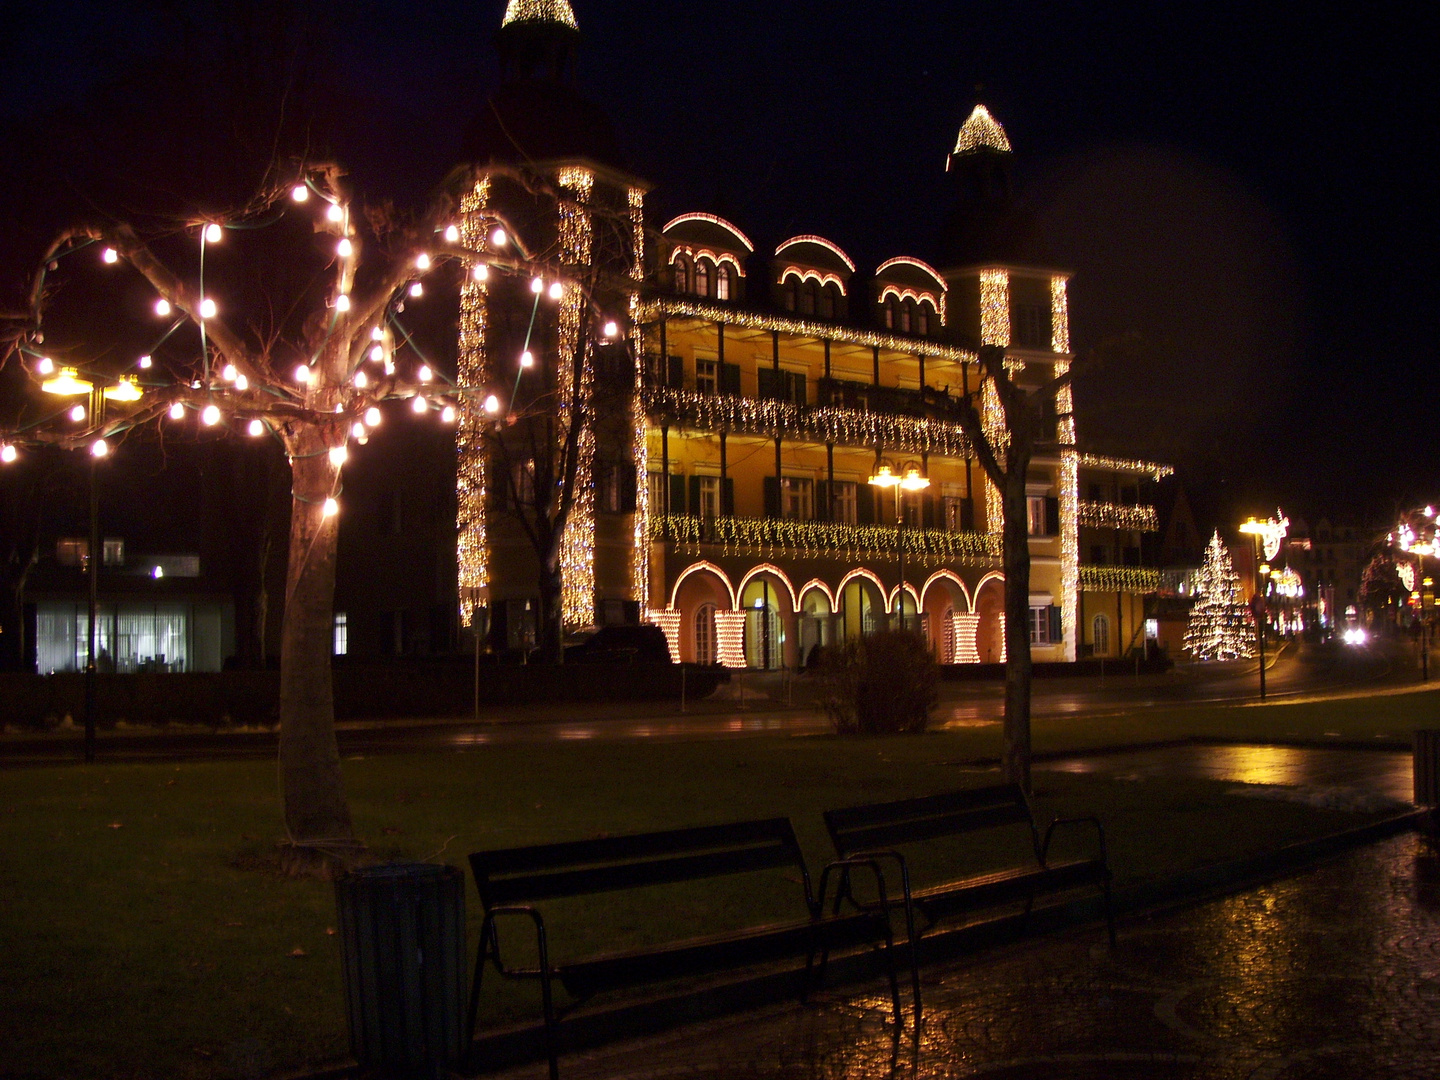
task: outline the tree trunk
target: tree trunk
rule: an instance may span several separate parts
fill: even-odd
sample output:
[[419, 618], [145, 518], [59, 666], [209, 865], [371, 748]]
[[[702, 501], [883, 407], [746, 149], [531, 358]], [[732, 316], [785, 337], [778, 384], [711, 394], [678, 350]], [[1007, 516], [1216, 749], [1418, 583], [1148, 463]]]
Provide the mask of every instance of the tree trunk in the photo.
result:
[[353, 861], [362, 846], [356, 840], [342, 781], [334, 724], [331, 659], [338, 518], [323, 516], [323, 503], [335, 493], [336, 469], [325, 452], [341, 435], [315, 429], [301, 432], [292, 444], [292, 506], [286, 600], [283, 612], [280, 689], [280, 757], [285, 823], [290, 843], [285, 860], [289, 872], [328, 875]]
[[1013, 430], [1003, 497], [1004, 516], [1002, 539], [1002, 554], [1005, 577], [1005, 617], [1006, 671], [1002, 766], [1007, 781], [1019, 784], [1028, 795], [1031, 791], [1031, 703], [1032, 659], [1030, 650], [1029, 603], [1030, 564], [1026, 486], [1030, 453], [1023, 434]]
[[558, 538], [552, 546], [556, 550], [542, 564], [539, 580], [540, 597], [539, 626], [539, 647], [542, 661], [548, 663], [563, 663], [563, 581], [558, 552], [559, 543]]

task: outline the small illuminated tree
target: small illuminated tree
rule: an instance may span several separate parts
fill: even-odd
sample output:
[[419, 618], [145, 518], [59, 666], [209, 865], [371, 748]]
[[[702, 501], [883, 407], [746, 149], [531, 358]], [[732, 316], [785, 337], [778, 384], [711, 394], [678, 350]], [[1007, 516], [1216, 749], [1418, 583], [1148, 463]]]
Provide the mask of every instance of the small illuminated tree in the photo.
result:
[[1244, 600], [1242, 585], [1217, 529], [1207, 547], [1196, 587], [1196, 600], [1189, 616], [1183, 648], [1198, 660], [1230, 660], [1247, 658], [1254, 655], [1255, 632], [1252, 612]]
[[[21, 364], [34, 385], [0, 451], [7, 462], [27, 443], [79, 448], [103, 457], [129, 434], [148, 425], [192, 424], [279, 440], [291, 465], [292, 499], [280, 663], [280, 760], [289, 871], [328, 874], [360, 853], [342, 782], [335, 734], [331, 673], [335, 571], [342, 474], [351, 440], [364, 441], [383, 421], [382, 404], [403, 399], [414, 412], [452, 423], [460, 399], [468, 395], [492, 412], [499, 406], [486, 387], [440, 386], [436, 372], [405, 346], [411, 340], [397, 317], [407, 301], [423, 295], [423, 275], [441, 262], [456, 262], [481, 279], [493, 269], [533, 272], [533, 267], [498, 257], [489, 241], [505, 241], [504, 229], [489, 233], [481, 250], [462, 249], [451, 196], [441, 193], [423, 213], [404, 219], [387, 207], [354, 208], [338, 167], [303, 166], [236, 212], [184, 222], [146, 235], [125, 222], [86, 223], [62, 231], [50, 245], [28, 291], [28, 310], [10, 318], [5, 363]], [[115, 344], [137, 288], [145, 290], [163, 331], [143, 355], [114, 363]], [[90, 392], [94, 403], [122, 402], [111, 410], [82, 406], [46, 411], [46, 392]], [[234, 280], [214, 281], [215, 245], [243, 243]], [[96, 274], [122, 274], [127, 266], [137, 276], [93, 288]], [[211, 281], [206, 280], [206, 251], [211, 252]]]

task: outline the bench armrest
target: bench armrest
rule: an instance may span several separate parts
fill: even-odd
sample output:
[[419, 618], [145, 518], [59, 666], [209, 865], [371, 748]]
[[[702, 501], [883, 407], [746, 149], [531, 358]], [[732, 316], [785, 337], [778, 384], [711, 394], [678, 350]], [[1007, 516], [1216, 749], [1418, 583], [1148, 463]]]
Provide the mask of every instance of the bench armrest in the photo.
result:
[[[499, 905], [486, 910], [482, 924], [478, 963], [482, 963], [487, 956], [494, 963], [496, 970], [502, 974], [538, 974], [549, 971], [548, 945], [547, 934], [543, 918], [539, 911], [531, 905]], [[533, 972], [522, 969], [507, 969], [502, 961], [496, 925], [498, 916], [527, 916], [535, 926], [539, 968]]]
[[888, 910], [889, 904], [883, 871], [880, 866], [880, 858], [888, 853], [873, 852], [857, 854], [830, 862], [822, 870], [818, 894], [813, 906], [812, 916], [821, 917], [824, 911], [829, 878], [832, 871], [838, 871], [841, 882], [836, 886], [835, 909], [837, 913], [843, 900], [848, 897], [854, 902], [849, 889], [849, 874], [852, 869], [858, 867], [868, 867], [875, 876], [881, 910]]
[[1097, 833], [1099, 852], [1099, 859], [1102, 865], [1108, 867], [1108, 857], [1106, 839], [1103, 826], [1097, 817], [1092, 815], [1068, 818], [1055, 817], [1049, 824], [1046, 830], [1041, 850], [1041, 860], [1042, 865], [1046, 862], [1049, 847], [1054, 833], [1058, 826], [1092, 825]]

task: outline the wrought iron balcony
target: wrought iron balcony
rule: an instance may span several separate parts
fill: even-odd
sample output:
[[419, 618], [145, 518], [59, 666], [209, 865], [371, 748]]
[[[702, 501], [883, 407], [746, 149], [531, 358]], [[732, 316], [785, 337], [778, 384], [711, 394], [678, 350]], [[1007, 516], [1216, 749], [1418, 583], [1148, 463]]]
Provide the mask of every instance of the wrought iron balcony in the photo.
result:
[[687, 549], [716, 544], [727, 551], [756, 550], [814, 556], [839, 554], [897, 556], [903, 543], [905, 556], [920, 561], [977, 564], [987, 564], [999, 557], [998, 539], [983, 533], [897, 527], [892, 525], [857, 524], [765, 518], [711, 517], [656, 514], [651, 517], [651, 540], [668, 542]]

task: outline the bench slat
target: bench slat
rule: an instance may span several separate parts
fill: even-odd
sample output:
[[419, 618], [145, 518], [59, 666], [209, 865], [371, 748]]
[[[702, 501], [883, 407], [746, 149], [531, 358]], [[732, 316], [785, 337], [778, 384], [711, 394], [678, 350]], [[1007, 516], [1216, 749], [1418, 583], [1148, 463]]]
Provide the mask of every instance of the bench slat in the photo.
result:
[[1025, 798], [1017, 784], [1003, 784], [949, 792], [934, 795], [827, 811], [824, 816], [832, 832], [845, 832], [855, 828], [883, 822], [972, 810], [999, 805], [1015, 805], [1028, 808]]
[[842, 832], [833, 828], [831, 832], [838, 850], [846, 856], [858, 851], [888, 848], [898, 845], [1010, 824], [1031, 823], [1028, 807], [1011, 803], [1007, 804], [882, 820], [879, 824], [855, 825]]
[[1101, 880], [1105, 873], [1105, 865], [1097, 860], [1080, 860], [1049, 867], [1020, 867], [968, 878], [961, 882], [943, 884], [912, 891], [912, 898], [916, 906], [933, 919], [950, 913], [977, 910], [1002, 903], [1024, 899], [1037, 891], [1052, 892]]
[[583, 895], [630, 888], [687, 881], [795, 865], [795, 856], [780, 845], [767, 845], [603, 866], [593, 866], [488, 880], [488, 904], [503, 904]]

